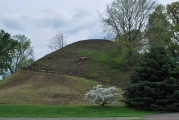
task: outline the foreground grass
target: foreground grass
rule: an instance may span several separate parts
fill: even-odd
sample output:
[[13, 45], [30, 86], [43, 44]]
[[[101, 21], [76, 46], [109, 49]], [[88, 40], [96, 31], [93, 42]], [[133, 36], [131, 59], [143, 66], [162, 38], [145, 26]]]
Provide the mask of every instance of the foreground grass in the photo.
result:
[[98, 106], [48, 106], [22, 105], [0, 105], [0, 117], [5, 117], [9, 118], [14, 117], [66, 117], [72, 118], [71, 117], [77, 118], [78, 117], [123, 117], [142, 116], [150, 114], [154, 114], [157, 112], [145, 111], [137, 110], [135, 109], [122, 106], [108, 106], [104, 107]]

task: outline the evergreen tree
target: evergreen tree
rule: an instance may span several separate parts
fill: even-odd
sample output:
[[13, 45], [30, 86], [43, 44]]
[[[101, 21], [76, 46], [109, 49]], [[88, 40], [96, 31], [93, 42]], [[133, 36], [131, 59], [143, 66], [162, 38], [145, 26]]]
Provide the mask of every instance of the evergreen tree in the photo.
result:
[[131, 84], [128, 85], [125, 90], [125, 94], [124, 95], [126, 99], [125, 102], [128, 106], [137, 108], [141, 109], [154, 110], [175, 111], [179, 111], [179, 70], [178, 63], [171, 56], [167, 51], [165, 47], [161, 46], [150, 48], [149, 52], [144, 55], [144, 60], [134, 69], [134, 73], [131, 76]]

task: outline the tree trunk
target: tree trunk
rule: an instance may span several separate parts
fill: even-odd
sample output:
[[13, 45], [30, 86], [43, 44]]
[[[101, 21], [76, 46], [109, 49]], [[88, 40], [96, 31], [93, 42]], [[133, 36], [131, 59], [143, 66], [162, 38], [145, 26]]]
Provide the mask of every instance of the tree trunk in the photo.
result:
[[105, 101], [103, 104], [102, 102], [102, 107], [106, 106], [105, 105]]
[[129, 50], [128, 53], [129, 59], [132, 58], [132, 50]]

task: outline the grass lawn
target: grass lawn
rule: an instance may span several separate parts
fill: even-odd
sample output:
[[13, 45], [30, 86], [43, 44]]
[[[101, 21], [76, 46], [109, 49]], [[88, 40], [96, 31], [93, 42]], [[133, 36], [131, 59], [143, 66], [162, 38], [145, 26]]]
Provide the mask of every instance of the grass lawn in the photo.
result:
[[1, 118], [21, 117], [66, 117], [72, 118], [71, 117], [77, 118], [78, 117], [117, 117], [142, 116], [150, 114], [154, 114], [158, 112], [145, 111], [139, 110], [122, 106], [108, 106], [104, 107], [98, 106], [51, 106], [33, 105], [7, 105], [1, 104], [0, 107], [0, 116]]

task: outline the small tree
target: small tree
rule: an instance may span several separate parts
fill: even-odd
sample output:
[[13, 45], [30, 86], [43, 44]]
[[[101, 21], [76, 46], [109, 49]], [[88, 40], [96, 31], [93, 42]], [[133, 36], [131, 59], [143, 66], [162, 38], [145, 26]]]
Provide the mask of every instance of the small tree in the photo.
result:
[[49, 44], [48, 47], [53, 51], [55, 51], [59, 49], [64, 47], [66, 44], [66, 37], [64, 33], [62, 32], [58, 32], [58, 33], [54, 35], [52, 39], [51, 39]]
[[34, 63], [33, 49], [31, 45], [31, 43], [30, 39], [28, 39], [25, 35], [21, 35], [20, 34], [13, 36], [11, 39], [15, 41], [16, 41], [17, 44], [13, 47], [15, 48], [9, 50], [8, 52], [8, 56], [4, 56], [3, 62], [2, 60], [4, 67], [5, 65], [6, 67], [7, 68], [3, 68], [3, 72], [1, 73], [3, 78], [4, 78], [13, 73], [17, 71], [18, 69], [23, 68], [29, 66], [33, 61]]
[[125, 102], [128, 106], [137, 108], [141, 109], [154, 110], [175, 111], [179, 111], [179, 69], [178, 64], [175, 60], [175, 59], [171, 57], [166, 48], [162, 46], [158, 46], [150, 49], [149, 53], [146, 53], [144, 57], [144, 61], [139, 64], [134, 70], [134, 72], [131, 76], [131, 84], [128, 85], [125, 91], [124, 95], [126, 99]]
[[102, 88], [102, 85], [96, 85], [98, 86], [94, 86], [94, 90], [90, 90], [90, 91], [86, 93], [84, 99], [91, 102], [104, 106], [104, 105], [113, 103], [115, 100], [115, 99], [119, 97], [120, 95], [116, 87], [115, 86], [108, 88]]
[[12, 60], [10, 61], [10, 65], [9, 69], [13, 70], [10, 72], [12, 73], [16, 71], [21, 68], [27, 67], [28, 66], [34, 62], [34, 56], [33, 47], [31, 46], [31, 42], [29, 38], [28, 38], [24, 35], [19, 34], [14, 36], [13, 35], [13, 39], [17, 41], [18, 41], [18, 46], [17, 44], [16, 48], [14, 52], [12, 56], [11, 54], [11, 58]]

